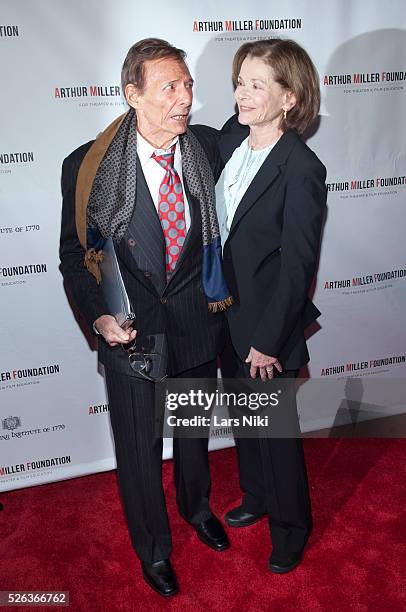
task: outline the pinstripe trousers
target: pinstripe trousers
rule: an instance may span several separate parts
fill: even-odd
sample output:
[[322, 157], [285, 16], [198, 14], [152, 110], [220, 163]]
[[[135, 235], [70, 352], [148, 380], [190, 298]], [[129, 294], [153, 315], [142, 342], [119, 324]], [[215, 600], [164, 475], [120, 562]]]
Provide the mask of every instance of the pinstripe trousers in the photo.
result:
[[[105, 367], [106, 380], [110, 409], [110, 417], [114, 438], [119, 486], [133, 546], [139, 558], [143, 561], [149, 563], [168, 558], [172, 548], [171, 535], [162, 482], [162, 457], [163, 443], [162, 438], [156, 437], [155, 424], [155, 387], [154, 383], [118, 373]], [[178, 509], [183, 518], [191, 524], [197, 524], [213, 516], [209, 506], [210, 476], [208, 457], [208, 438], [190, 439], [173, 438], [174, 476]], [[213, 378], [217, 376], [216, 360], [181, 373], [180, 377], [189, 378]]]

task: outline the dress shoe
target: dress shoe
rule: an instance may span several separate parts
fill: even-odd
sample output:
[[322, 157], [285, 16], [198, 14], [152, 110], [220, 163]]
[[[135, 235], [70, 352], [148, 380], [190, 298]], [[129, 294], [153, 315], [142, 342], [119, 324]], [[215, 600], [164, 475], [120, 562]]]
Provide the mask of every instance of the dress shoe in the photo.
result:
[[303, 556], [303, 550], [297, 553], [293, 553], [285, 558], [279, 557], [272, 553], [268, 565], [270, 570], [274, 573], [281, 574], [286, 573], [291, 571], [297, 567], [301, 561]]
[[197, 535], [201, 541], [214, 550], [219, 551], [226, 550], [230, 545], [227, 535], [220, 521], [214, 516], [213, 516], [208, 519], [194, 526]]
[[167, 559], [148, 564], [150, 563], [141, 562], [142, 569], [144, 578], [151, 588], [161, 595], [167, 597], [176, 594], [178, 591], [178, 585], [176, 576], [169, 560]]
[[255, 523], [261, 519], [265, 515], [264, 513], [258, 514], [251, 513], [245, 510], [244, 510], [242, 506], [239, 506], [226, 513], [225, 518], [226, 523], [231, 527], [243, 527], [251, 525]]

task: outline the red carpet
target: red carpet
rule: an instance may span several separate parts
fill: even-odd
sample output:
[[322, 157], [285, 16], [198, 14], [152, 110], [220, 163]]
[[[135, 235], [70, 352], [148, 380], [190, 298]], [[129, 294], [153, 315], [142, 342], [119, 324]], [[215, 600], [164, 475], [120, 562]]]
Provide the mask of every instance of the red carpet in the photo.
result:
[[[131, 547], [118, 494], [115, 473], [111, 472], [0, 494], [5, 507], [0, 514], [0, 590], [69, 590], [72, 611], [101, 612], [150, 610], [209, 611], [326, 611], [343, 610], [395, 612], [406, 609], [404, 586], [405, 530], [405, 440], [306, 439], [305, 446], [311, 489], [315, 527], [303, 562], [294, 572], [281, 576], [271, 574], [266, 568], [271, 546], [266, 519], [246, 529], [228, 530], [233, 547], [222, 553], [212, 552], [197, 540], [192, 529], [177, 515], [172, 482], [172, 462], [164, 464], [164, 479], [173, 533], [174, 549], [172, 560], [180, 581], [181, 593], [167, 601], [152, 592], [142, 581], [138, 562]], [[234, 448], [211, 453], [213, 484], [212, 507], [219, 516], [240, 500]]]

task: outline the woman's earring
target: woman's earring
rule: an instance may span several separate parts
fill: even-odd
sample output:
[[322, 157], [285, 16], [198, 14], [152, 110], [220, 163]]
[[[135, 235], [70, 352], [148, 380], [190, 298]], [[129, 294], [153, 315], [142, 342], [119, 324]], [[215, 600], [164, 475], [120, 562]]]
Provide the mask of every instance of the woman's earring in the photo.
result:
[[287, 112], [285, 108], [283, 111], [284, 120], [286, 120], [287, 116]]

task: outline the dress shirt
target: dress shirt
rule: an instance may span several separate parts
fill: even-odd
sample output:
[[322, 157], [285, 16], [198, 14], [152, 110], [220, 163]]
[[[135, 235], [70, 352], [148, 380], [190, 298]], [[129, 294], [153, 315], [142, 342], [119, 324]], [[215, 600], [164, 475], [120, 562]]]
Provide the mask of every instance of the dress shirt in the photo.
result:
[[159, 190], [166, 171], [152, 158], [153, 152], [158, 155], [167, 154], [172, 146], [175, 145], [174, 168], [178, 174], [182, 183], [185, 212], [186, 234], [191, 224], [190, 210], [185, 191], [182, 169], [182, 159], [178, 136], [171, 142], [167, 149], [157, 149], [152, 145], [137, 131], [137, 152], [146, 181], [157, 212], [158, 212], [159, 196]]
[[[158, 214], [159, 194], [159, 189], [162, 181], [165, 175], [165, 171], [152, 157], [153, 152], [159, 155], [167, 153], [170, 148], [175, 145], [174, 167], [179, 176], [182, 183], [185, 213], [186, 234], [189, 229], [191, 224], [190, 211], [183, 183], [182, 160], [178, 136], [174, 139], [166, 150], [160, 149], [156, 149], [137, 131], [137, 152], [146, 181], [153, 201]], [[93, 330], [98, 336], [99, 333], [93, 322]]]
[[216, 204], [221, 240], [223, 247], [228, 237], [235, 213], [244, 195], [259, 169], [276, 143], [274, 143], [260, 150], [253, 150], [249, 145], [249, 138], [248, 136], [234, 152], [224, 168], [216, 187]]

